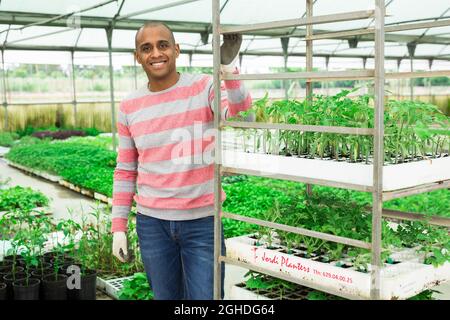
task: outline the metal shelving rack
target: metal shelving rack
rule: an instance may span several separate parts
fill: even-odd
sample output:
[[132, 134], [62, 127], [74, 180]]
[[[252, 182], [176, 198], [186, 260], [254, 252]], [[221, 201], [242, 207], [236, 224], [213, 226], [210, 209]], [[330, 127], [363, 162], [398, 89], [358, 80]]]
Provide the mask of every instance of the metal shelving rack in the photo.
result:
[[[382, 209], [382, 202], [401, 197], [450, 187], [450, 180], [441, 181], [383, 193], [383, 175], [384, 151], [383, 147], [384, 125], [384, 79], [446, 76], [450, 76], [450, 71], [408, 72], [385, 73], [384, 64], [385, 32], [404, 30], [420, 29], [424, 27], [421, 22], [389, 29], [385, 27], [385, 0], [375, 0], [375, 10], [351, 12], [331, 15], [313, 16], [313, 0], [306, 0], [306, 17], [297, 19], [228, 27], [221, 27], [220, 22], [220, 0], [212, 0], [213, 34], [214, 94], [214, 126], [217, 131], [215, 161], [215, 206], [214, 299], [220, 299], [221, 287], [221, 263], [227, 263], [239, 266], [349, 299], [360, 299], [360, 297], [350, 295], [319, 285], [304, 282], [287, 275], [275, 273], [258, 266], [252, 266], [237, 260], [221, 255], [221, 218], [228, 218], [343, 244], [371, 250], [371, 284], [370, 295], [371, 299], [380, 299], [381, 277], [380, 273], [383, 263], [381, 259], [381, 236], [382, 216], [408, 220], [421, 220], [421, 215]], [[264, 172], [222, 166], [222, 152], [221, 129], [226, 126], [240, 128], [269, 129], [284, 129], [308, 132], [322, 132], [374, 136], [373, 186], [362, 188], [350, 183], [304, 178], [293, 175], [271, 175], [272, 178], [298, 181], [308, 185], [315, 184], [369, 192], [373, 193], [372, 222], [372, 236], [371, 243], [327, 234], [229, 213], [222, 212], [221, 187], [221, 175], [225, 173], [244, 174], [264, 176]], [[311, 81], [331, 81], [339, 79], [356, 79], [361, 80], [374, 79], [374, 125], [373, 129], [258, 123], [222, 121], [219, 106], [221, 101], [220, 88], [220, 80], [241, 80], [293, 79], [302, 78], [307, 80], [307, 96], [312, 93]], [[227, 33], [239, 33], [276, 28], [306, 26], [306, 52], [307, 72], [264, 74], [220, 75], [220, 35]], [[343, 36], [353, 36], [374, 33], [375, 59], [374, 69], [368, 70], [321, 72], [312, 72], [313, 40]], [[356, 30], [313, 35], [312, 25], [373, 18], [376, 27]], [[449, 221], [435, 217], [433, 224], [449, 226]], [[434, 23], [427, 23], [426, 27], [438, 27], [443, 25], [442, 21]], [[447, 21], [444, 25], [450, 25]]]

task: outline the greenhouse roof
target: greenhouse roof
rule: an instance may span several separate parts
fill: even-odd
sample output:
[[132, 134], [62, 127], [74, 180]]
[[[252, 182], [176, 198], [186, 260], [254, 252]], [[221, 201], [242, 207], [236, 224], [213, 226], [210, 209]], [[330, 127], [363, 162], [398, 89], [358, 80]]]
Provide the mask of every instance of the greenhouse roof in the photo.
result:
[[[136, 31], [145, 21], [152, 20], [163, 21], [172, 27], [183, 53], [206, 54], [211, 53], [212, 9], [212, 0], [154, 0], [145, 2], [136, 0], [2, 0], [0, 4], [0, 42], [5, 50], [88, 51], [108, 51], [108, 43], [105, 29], [113, 27], [111, 47], [113, 52], [132, 52], [134, 48], [134, 36]], [[385, 54], [387, 59], [395, 60], [409, 58], [407, 43], [416, 44], [414, 55], [415, 59], [450, 61], [450, 6], [448, 0], [431, 0], [425, 6], [423, 1], [413, 0], [386, 0], [386, 43]], [[221, 24], [228, 25], [250, 24], [290, 19], [297, 19], [305, 16], [306, 1], [290, 0], [245, 0], [221, 0]], [[289, 56], [304, 56], [306, 51], [306, 26], [248, 32], [244, 34], [242, 49], [243, 55], [270, 56], [283, 56], [280, 37], [291, 36], [288, 47]], [[359, 36], [334, 35], [332, 39], [315, 40], [312, 45], [315, 57], [370, 58], [374, 53], [373, 34], [364, 34]], [[314, 0], [314, 16], [334, 14], [353, 11], [374, 10], [375, 0]], [[313, 29], [315, 34], [374, 27], [372, 18], [352, 21], [314, 25]], [[422, 29], [404, 30], [397, 26], [424, 23]], [[439, 26], [430, 28], [430, 22]]]

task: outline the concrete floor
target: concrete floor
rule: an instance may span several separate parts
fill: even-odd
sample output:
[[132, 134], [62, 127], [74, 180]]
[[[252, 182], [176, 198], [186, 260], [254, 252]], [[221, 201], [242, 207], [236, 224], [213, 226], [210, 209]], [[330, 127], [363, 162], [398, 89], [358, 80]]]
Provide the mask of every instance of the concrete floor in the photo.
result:
[[[71, 217], [68, 210], [72, 210], [72, 217], [76, 222], [81, 222], [81, 215], [87, 215], [95, 207], [97, 201], [75, 192], [57, 184], [38, 177], [28, 175], [19, 170], [8, 166], [0, 157], [0, 181], [7, 178], [11, 179], [9, 186], [14, 186], [19, 185], [25, 187], [30, 187], [43, 193], [51, 200], [50, 205], [50, 209], [56, 219], [66, 219]], [[242, 282], [244, 274], [249, 270], [232, 265], [227, 265], [225, 269], [225, 300], [229, 299], [229, 293], [232, 285]], [[435, 294], [436, 298], [442, 300], [450, 300], [450, 281], [433, 289], [442, 292], [442, 294]], [[101, 296], [104, 300], [109, 298]]]

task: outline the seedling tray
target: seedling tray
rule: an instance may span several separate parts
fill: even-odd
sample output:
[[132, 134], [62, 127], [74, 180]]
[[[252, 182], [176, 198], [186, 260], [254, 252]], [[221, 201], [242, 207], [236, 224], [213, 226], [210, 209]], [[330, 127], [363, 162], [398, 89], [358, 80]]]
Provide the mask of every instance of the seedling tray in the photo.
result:
[[102, 291], [112, 298], [117, 300], [119, 299], [118, 295], [119, 291], [123, 288], [123, 284], [125, 280], [130, 280], [134, 277], [132, 276], [128, 277], [116, 278], [107, 280], [100, 277], [97, 277], [97, 289], [101, 290]]
[[[266, 176], [280, 174], [295, 177], [326, 180], [343, 183], [347, 183], [364, 187], [373, 187], [373, 165], [371, 164], [341, 162], [332, 160], [308, 159], [304, 158], [254, 153], [250, 153], [228, 150], [222, 151], [223, 161], [222, 166], [248, 170], [259, 171]], [[413, 187], [419, 185], [443, 181], [450, 179], [450, 156], [439, 158], [399, 164], [385, 165], [383, 168], [383, 191], [390, 191]]]
[[[331, 291], [357, 299], [370, 299], [370, 285], [371, 281], [370, 272], [361, 272], [352, 267], [344, 268], [337, 265], [338, 261], [320, 262], [320, 256], [309, 258], [301, 257], [299, 253], [289, 254], [282, 252], [287, 249], [276, 243], [271, 244], [277, 249], [268, 249], [264, 245], [256, 246], [256, 240], [247, 235], [226, 239], [227, 257], [231, 258], [255, 267], [260, 267], [281, 275], [287, 275], [300, 281], [304, 285], [318, 285]], [[408, 250], [396, 252], [396, 260], [403, 256], [403, 260], [396, 264], [385, 264], [381, 271], [381, 298], [388, 300], [407, 299], [425, 290], [450, 280], [450, 262], [436, 268], [422, 263], [421, 258], [413, 254], [414, 250]]]

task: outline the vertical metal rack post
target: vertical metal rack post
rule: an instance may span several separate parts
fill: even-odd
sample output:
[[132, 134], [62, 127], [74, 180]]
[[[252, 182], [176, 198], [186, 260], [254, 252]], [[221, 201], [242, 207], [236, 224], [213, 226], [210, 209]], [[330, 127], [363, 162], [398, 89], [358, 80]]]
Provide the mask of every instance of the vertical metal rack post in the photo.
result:
[[[294, 233], [365, 249], [371, 250], [370, 299], [381, 299], [381, 268], [383, 264], [381, 260], [382, 240], [381, 236], [382, 216], [405, 220], [419, 220], [424, 218], [419, 214], [382, 209], [383, 201], [406, 196], [450, 187], [450, 179], [392, 191], [383, 191], [384, 139], [384, 79], [397, 78], [428, 77], [450, 75], [450, 70], [413, 73], [385, 73], [384, 65], [385, 33], [385, 0], [374, 0], [375, 10], [359, 11], [319, 16], [312, 16], [313, 1], [306, 0], [307, 15], [305, 18], [237, 26], [220, 26], [220, 0], [212, 0], [213, 33], [214, 91], [214, 125], [217, 132], [215, 155], [215, 228], [214, 277], [214, 299], [220, 299], [221, 287], [221, 263], [228, 263], [346, 298], [353, 299], [362, 299], [356, 295], [351, 295], [329, 287], [295, 278], [287, 274], [277, 273], [259, 266], [251, 265], [220, 254], [222, 218], [227, 218]], [[316, 179], [289, 174], [271, 174], [272, 178], [302, 182], [308, 185], [316, 184], [372, 193], [373, 202], [372, 211], [372, 236], [371, 243], [258, 219], [230, 213], [222, 212], [221, 191], [221, 173], [267, 176], [256, 170], [222, 166], [222, 152], [221, 129], [226, 126], [235, 128], [270, 129], [278, 129], [309, 132], [321, 132], [373, 136], [374, 146], [373, 175], [373, 186], [366, 186], [323, 179]], [[360, 128], [321, 126], [238, 122], [221, 120], [220, 107], [220, 80], [282, 80], [303, 78], [307, 80], [309, 93], [311, 90], [313, 81], [331, 81], [339, 79], [374, 80], [374, 128]], [[227, 33], [241, 33], [274, 28], [298, 27], [296, 26], [307, 26], [306, 38], [307, 72], [296, 72], [272, 74], [244, 74], [240, 75], [220, 74], [220, 35]], [[375, 61], [374, 69], [368, 70], [312, 72], [312, 44], [313, 40], [346, 35], [351, 36], [374, 33]], [[375, 27], [371, 28], [314, 35], [312, 31], [312, 25], [316, 24], [349, 21], [374, 18]], [[422, 24], [412, 24], [408, 26], [389, 27], [389, 31], [420, 29]], [[450, 219], [432, 217], [433, 224], [450, 227]], [[427, 27], [440, 26], [442, 22], [427, 23]]]

